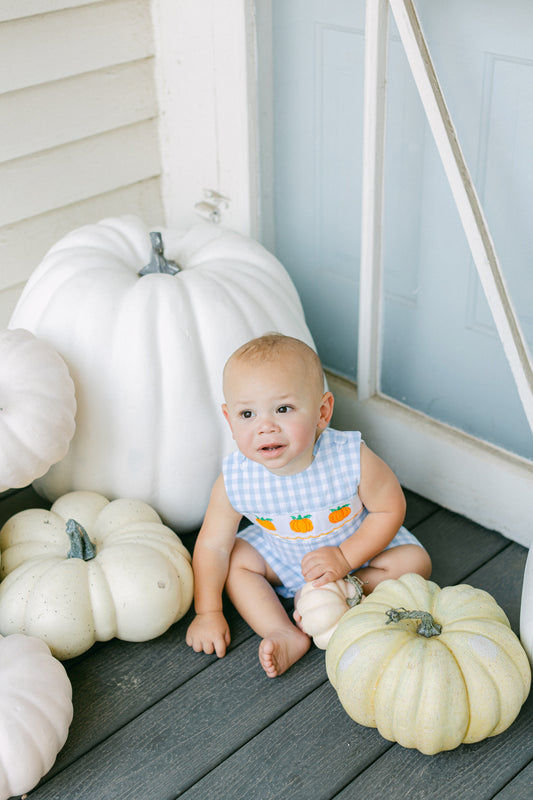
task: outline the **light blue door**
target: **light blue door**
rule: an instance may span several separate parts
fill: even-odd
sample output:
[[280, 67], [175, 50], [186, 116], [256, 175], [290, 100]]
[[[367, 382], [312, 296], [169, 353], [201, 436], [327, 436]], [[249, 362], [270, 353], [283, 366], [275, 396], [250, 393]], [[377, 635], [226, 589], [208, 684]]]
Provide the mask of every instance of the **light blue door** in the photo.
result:
[[[533, 439], [474, 267], [447, 182], [391, 16], [388, 78], [384, 253], [385, 283], [381, 391], [417, 410], [526, 457], [533, 458]], [[275, 251], [293, 277], [303, 301], [308, 322], [325, 365], [356, 381], [358, 285], [360, 242], [364, 32], [364, 1], [358, 0], [272, 0], [273, 155]], [[531, 347], [533, 337], [533, 4], [528, 0], [415, 0], [429, 48], [494, 240], [520, 322]]]

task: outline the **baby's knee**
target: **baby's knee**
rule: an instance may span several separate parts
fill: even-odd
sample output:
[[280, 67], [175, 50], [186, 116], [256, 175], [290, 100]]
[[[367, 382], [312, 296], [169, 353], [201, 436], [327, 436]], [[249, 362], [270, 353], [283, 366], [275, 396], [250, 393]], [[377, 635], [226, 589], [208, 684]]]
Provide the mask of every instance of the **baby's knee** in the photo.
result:
[[385, 550], [371, 561], [371, 565], [383, 570], [389, 573], [388, 577], [397, 578], [407, 573], [415, 573], [420, 575], [426, 579], [430, 576], [432, 567], [430, 557], [427, 551], [421, 546], [414, 544], [406, 544]]
[[237, 582], [245, 576], [251, 574], [258, 575], [267, 580], [271, 584], [276, 586], [281, 585], [281, 581], [262, 555], [255, 547], [245, 540], [237, 538], [234, 544], [229, 561], [228, 573], [226, 581], [226, 588], [233, 583]]
[[240, 538], [236, 538], [234, 545], [230, 554], [229, 562], [228, 577], [243, 570], [264, 575], [266, 571], [267, 566], [265, 561], [261, 554], [248, 542]]
[[229, 559], [227, 581], [231, 581], [235, 575], [237, 575], [243, 571], [252, 569], [255, 561], [255, 551], [253, 547], [246, 542], [237, 538], [230, 554]]
[[254, 548], [245, 541], [239, 538], [236, 538], [231, 551], [229, 561], [230, 568], [241, 566], [248, 562], [252, 553], [254, 552]]
[[406, 562], [410, 567], [405, 571], [421, 575], [424, 579], [429, 579], [432, 569], [432, 563], [428, 552], [422, 547], [418, 545], [407, 545], [410, 549], [408, 553], [405, 554], [406, 558]]

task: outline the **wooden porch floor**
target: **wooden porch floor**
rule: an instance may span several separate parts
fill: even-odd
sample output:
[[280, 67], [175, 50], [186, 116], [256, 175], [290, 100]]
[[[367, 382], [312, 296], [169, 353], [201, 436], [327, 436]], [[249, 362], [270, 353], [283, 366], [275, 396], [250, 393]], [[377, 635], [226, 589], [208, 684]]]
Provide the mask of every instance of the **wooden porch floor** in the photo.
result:
[[[314, 648], [286, 674], [276, 679], [267, 679], [257, 661], [258, 637], [229, 609], [233, 641], [225, 659], [196, 654], [183, 641], [191, 613], [160, 638], [140, 645], [116, 640], [97, 645], [81, 657], [65, 663], [73, 688], [74, 718], [66, 744], [51, 771], [29, 796], [29, 800], [167, 800], [180, 797], [190, 800], [316, 800], [385, 797], [389, 800], [464, 800], [533, 800], [533, 694], [527, 701], [515, 723], [502, 735], [430, 757], [383, 740], [376, 730], [359, 727], [344, 713], [326, 677], [323, 652]], [[407, 524], [430, 551], [434, 564], [433, 579], [441, 586], [464, 582], [488, 590], [505, 610], [514, 630], [518, 633], [521, 587], [527, 549], [408, 492]], [[27, 489], [0, 501], [0, 524], [21, 508], [46, 505]]]

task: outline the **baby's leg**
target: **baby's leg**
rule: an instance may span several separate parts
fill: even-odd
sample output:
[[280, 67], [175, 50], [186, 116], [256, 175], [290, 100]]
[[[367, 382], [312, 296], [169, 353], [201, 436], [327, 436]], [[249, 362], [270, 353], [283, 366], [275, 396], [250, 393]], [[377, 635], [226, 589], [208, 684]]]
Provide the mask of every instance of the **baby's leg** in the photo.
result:
[[425, 549], [415, 544], [406, 544], [397, 546], [381, 552], [371, 560], [368, 566], [355, 571], [356, 576], [365, 582], [363, 590], [366, 595], [372, 592], [377, 585], [387, 579], [396, 579], [407, 573], [416, 573], [427, 579], [431, 576], [431, 561], [429, 555]]
[[262, 639], [259, 651], [260, 662], [267, 675], [273, 677], [280, 675], [305, 654], [310, 645], [310, 638], [291, 622], [272, 586], [279, 585], [279, 579], [264, 559], [252, 545], [237, 537], [231, 556], [226, 588], [229, 597], [240, 614], [252, 628]]

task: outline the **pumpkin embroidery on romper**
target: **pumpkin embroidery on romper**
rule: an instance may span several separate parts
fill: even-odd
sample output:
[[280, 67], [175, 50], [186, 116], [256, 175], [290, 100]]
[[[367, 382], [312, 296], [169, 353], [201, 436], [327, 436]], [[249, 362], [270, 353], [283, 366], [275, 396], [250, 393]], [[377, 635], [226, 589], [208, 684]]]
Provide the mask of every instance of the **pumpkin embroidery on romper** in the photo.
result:
[[350, 505], [346, 504], [331, 510], [328, 518], [331, 523], [336, 523], [341, 521], [347, 517], [351, 511]]
[[291, 529], [296, 532], [308, 532], [313, 530], [313, 524], [311, 520], [311, 515], [299, 515], [292, 518], [290, 524], [289, 523]]
[[265, 529], [268, 530], [274, 531], [277, 529], [276, 528], [272, 520], [268, 518], [264, 518], [256, 517], [256, 522]]

